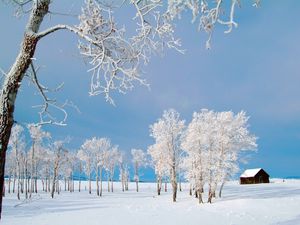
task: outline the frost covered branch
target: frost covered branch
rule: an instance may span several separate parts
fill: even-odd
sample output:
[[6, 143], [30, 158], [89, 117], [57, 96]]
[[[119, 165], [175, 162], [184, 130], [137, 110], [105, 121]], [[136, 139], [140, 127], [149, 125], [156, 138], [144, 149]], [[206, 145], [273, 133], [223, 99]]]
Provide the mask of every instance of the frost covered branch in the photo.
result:
[[[30, 77], [32, 81], [36, 86], [39, 92], [39, 93], [43, 100], [43, 104], [34, 106], [32, 107], [37, 108], [41, 108], [40, 112], [39, 113], [40, 120], [39, 125], [46, 124], [52, 124], [56, 125], [65, 126], [68, 115], [68, 114], [65, 108], [68, 106], [73, 107], [78, 110], [76, 106], [71, 102], [70, 101], [66, 101], [63, 103], [58, 103], [56, 99], [52, 99], [47, 96], [46, 93], [53, 92], [57, 92], [61, 90], [63, 86], [63, 83], [59, 85], [59, 86], [52, 90], [42, 85], [39, 81], [37, 77], [37, 71], [34, 66], [32, 62], [30, 66], [32, 72]], [[50, 108], [55, 109], [53, 110], [58, 111], [63, 114], [63, 118], [60, 120], [54, 117], [53, 113]]]
[[[223, 33], [230, 33], [233, 27], [237, 27], [238, 24], [234, 21], [235, 9], [236, 5], [240, 5], [240, 0], [168, 0], [168, 9], [166, 14], [169, 16], [170, 20], [174, 20], [176, 18], [181, 18], [181, 14], [185, 11], [191, 11], [193, 17], [192, 22], [199, 21], [198, 28], [200, 30], [204, 30], [209, 36], [205, 46], [210, 49], [210, 44], [213, 31], [216, 25], [219, 24], [227, 26], [227, 30]], [[258, 7], [261, 0], [254, 0], [253, 6]], [[229, 18], [225, 18], [227, 17], [227, 11], [229, 11]], [[229, 9], [226, 8], [229, 7]]]
[[[223, 18], [226, 11], [224, 4], [229, 1], [218, 0], [214, 1], [200, 0], [168, 0], [166, 9], [162, 0], [131, 0], [130, 3], [134, 8], [136, 12], [132, 19], [136, 22], [136, 33], [131, 37], [126, 37], [125, 28], [118, 26], [114, 19], [113, 4], [109, 5], [95, 0], [86, 0], [79, 19], [79, 25], [74, 27], [67, 25], [59, 24], [43, 31], [37, 34], [38, 40], [56, 31], [64, 29], [72, 32], [77, 35], [80, 39], [78, 47], [81, 55], [87, 60], [92, 67], [87, 71], [91, 72], [90, 95], [92, 96], [102, 94], [108, 102], [114, 104], [111, 94], [112, 90], [123, 94], [132, 89], [136, 82], [143, 85], [147, 85], [146, 81], [141, 77], [142, 73], [142, 67], [149, 62], [152, 54], [162, 54], [166, 48], [173, 48], [179, 52], [184, 53], [182, 49], [180, 40], [174, 37], [174, 26], [176, 18], [180, 18], [182, 13], [187, 10], [191, 11], [193, 16], [192, 22], [199, 21], [199, 29], [203, 30], [209, 34], [206, 46], [210, 49], [210, 42], [214, 27], [218, 24], [228, 27], [225, 33], [231, 32], [233, 27], [238, 27], [234, 19], [235, 7], [239, 2], [239, 0], [233, 0], [230, 2], [229, 19]], [[256, 6], [259, 1], [255, 0]]]

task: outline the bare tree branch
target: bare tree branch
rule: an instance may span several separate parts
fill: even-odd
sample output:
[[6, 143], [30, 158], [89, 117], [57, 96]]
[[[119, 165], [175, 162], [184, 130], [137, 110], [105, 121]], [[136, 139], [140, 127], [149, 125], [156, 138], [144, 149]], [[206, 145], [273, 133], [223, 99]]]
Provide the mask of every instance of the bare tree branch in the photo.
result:
[[[65, 126], [68, 115], [66, 110], [65, 109], [67, 106], [72, 107], [78, 110], [77, 106], [74, 105], [73, 102], [65, 101], [64, 103], [60, 104], [55, 100], [57, 99], [51, 99], [47, 97], [46, 93], [52, 91], [58, 91], [63, 88], [63, 84], [61, 84], [56, 88], [54, 90], [50, 90], [50, 89], [43, 86], [38, 80], [37, 75], [37, 71], [34, 66], [31, 62], [30, 69], [31, 67], [32, 74], [31, 78], [33, 82], [36, 86], [42, 98], [44, 103], [42, 105], [32, 106], [35, 108], [41, 108], [41, 110], [39, 113], [40, 119], [40, 123], [39, 121], [38, 125], [48, 124], [52, 124], [61, 126]], [[59, 120], [58, 120], [53, 116], [51, 110], [50, 112], [50, 107], [56, 110], [57, 110], [63, 114], [63, 119]]]

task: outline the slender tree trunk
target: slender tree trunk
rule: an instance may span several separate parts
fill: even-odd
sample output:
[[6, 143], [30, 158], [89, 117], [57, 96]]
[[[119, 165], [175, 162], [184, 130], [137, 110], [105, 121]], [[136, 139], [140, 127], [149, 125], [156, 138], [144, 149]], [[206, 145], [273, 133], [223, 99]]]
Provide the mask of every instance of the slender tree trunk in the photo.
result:
[[60, 193], [60, 185], [58, 177], [57, 176], [56, 183], [56, 189], [58, 196]]
[[164, 191], [167, 192], [167, 181], [165, 179]]
[[110, 174], [111, 190], [112, 193], [114, 191], [113, 184], [114, 170], [114, 168], [112, 168]]
[[81, 190], [81, 177], [79, 177], [78, 191], [80, 192]]
[[37, 166], [37, 162], [35, 162], [35, 193], [38, 193], [38, 184], [37, 186], [38, 175]]
[[108, 192], [110, 192], [110, 175], [107, 175], [107, 182], [108, 188]]
[[9, 174], [8, 185], [8, 192], [10, 195], [11, 189], [11, 174]]
[[210, 203], [212, 203], [212, 199], [215, 195], [215, 191], [214, 191], [212, 186], [210, 185], [209, 184], [209, 189], [208, 198], [207, 202]]
[[20, 177], [18, 177], [17, 186], [17, 197], [19, 201], [20, 199]]
[[176, 176], [175, 161], [173, 166], [172, 167], [171, 176], [172, 192], [173, 190], [172, 198], [173, 202], [176, 202], [177, 194], [177, 183]]
[[60, 150], [62, 149], [58, 148], [56, 154], [56, 158], [54, 164], [53, 175], [52, 188], [51, 193], [51, 197], [54, 198], [55, 189], [56, 189], [58, 194], [59, 194], [59, 187], [58, 172], [59, 168], [60, 154]]
[[70, 192], [74, 192], [74, 185], [73, 172], [73, 167], [72, 170], [70, 173], [70, 183], [71, 189], [70, 187]]
[[91, 194], [91, 172], [89, 172], [89, 194]]
[[129, 179], [127, 175], [125, 182], [125, 191], [128, 191], [129, 189]]
[[20, 184], [20, 193], [23, 194], [24, 192], [24, 180], [22, 177]]
[[181, 178], [179, 181], [179, 189], [181, 193], [182, 191], [182, 187]]
[[15, 189], [16, 179], [16, 172], [14, 175], [13, 184], [13, 188], [12, 192], [15, 193]]
[[102, 183], [102, 167], [100, 167], [100, 196], [102, 196], [102, 188], [103, 190]]
[[203, 201], [201, 191], [199, 188], [197, 191], [198, 195], [197, 193], [198, 196], [199, 202], [199, 204], [203, 203]]
[[136, 184], [136, 190], [138, 193], [139, 189], [138, 184], [139, 180], [138, 169], [138, 162], [135, 162], [135, 168], [134, 166], [135, 170], [135, 176], [134, 176]]
[[34, 146], [35, 144], [35, 140], [33, 140], [32, 148], [31, 159], [31, 165], [30, 180], [31, 184], [30, 188], [30, 192], [29, 196], [31, 199], [32, 195], [33, 191], [34, 192], [33, 188], [34, 190], [34, 159], [35, 155], [34, 157], [35, 150]]
[[67, 188], [67, 180], [65, 176], [64, 178], [64, 189], [66, 192]]
[[48, 192], [52, 191], [51, 190], [50, 187], [51, 189], [51, 178], [50, 173], [49, 171], [48, 184]]
[[28, 173], [27, 168], [27, 160], [26, 158], [25, 165], [25, 178], [24, 176], [25, 180], [25, 198], [28, 199], [28, 185], [27, 178], [28, 176], [27, 171]]
[[99, 183], [99, 167], [97, 164], [96, 173], [96, 180], [97, 192], [97, 196], [100, 196]]
[[190, 183], [189, 195], [192, 196], [192, 184]]
[[79, 179], [78, 190], [80, 193], [81, 189], [81, 183], [82, 169], [82, 163], [80, 160], [79, 171]]
[[55, 186], [55, 182], [56, 178], [54, 177], [57, 175], [54, 175], [52, 183], [51, 196], [51, 198], [54, 198]]
[[223, 181], [220, 187], [219, 194], [220, 199], [222, 196], [222, 191], [225, 184], [225, 181]]
[[47, 183], [48, 185], [48, 177], [46, 175], [45, 182], [45, 187], [44, 191], [47, 192], [47, 187], [48, 189]]
[[161, 193], [162, 179], [159, 175], [157, 178], [157, 192], [159, 196]]

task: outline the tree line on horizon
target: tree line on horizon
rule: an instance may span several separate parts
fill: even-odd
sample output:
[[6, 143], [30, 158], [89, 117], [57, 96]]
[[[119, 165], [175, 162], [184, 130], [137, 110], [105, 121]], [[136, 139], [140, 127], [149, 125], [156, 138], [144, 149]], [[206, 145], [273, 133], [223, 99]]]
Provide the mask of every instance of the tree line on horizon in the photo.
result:
[[[114, 192], [114, 182], [117, 169], [119, 173], [118, 179], [121, 183], [122, 191], [127, 191], [130, 180], [130, 166], [133, 171], [132, 179], [136, 184], [135, 188], [138, 193], [140, 176], [139, 171], [141, 167], [152, 167], [156, 175], [157, 189], [157, 194], [160, 195], [165, 182], [165, 191], [167, 191], [167, 183], [171, 183], [172, 191], [172, 200], [176, 202], [177, 190], [181, 190], [181, 181], [190, 182], [190, 195], [194, 194], [199, 199], [199, 203], [203, 203], [202, 194], [204, 190], [204, 184], [208, 186], [208, 202], [212, 203], [212, 198], [216, 196], [216, 191], [219, 185], [219, 197], [226, 181], [232, 178], [239, 170], [239, 166], [244, 151], [256, 149], [256, 137], [249, 132], [248, 118], [243, 111], [237, 114], [230, 111], [226, 112], [217, 112], [204, 109], [198, 112], [194, 112], [192, 120], [187, 126], [184, 121], [180, 119], [179, 113], [173, 109], [164, 110], [163, 116], [150, 126], [150, 135], [154, 140], [154, 144], [149, 146], [147, 152], [140, 149], [131, 149], [131, 154], [121, 151], [117, 145], [112, 144], [110, 139], [106, 137], [95, 137], [85, 140], [78, 150], [72, 151], [64, 146], [71, 140], [67, 139], [58, 141], [52, 140], [50, 133], [43, 130], [40, 125], [30, 124], [25, 128], [18, 124], [13, 127], [9, 145], [6, 168], [6, 186], [2, 193], [17, 193], [17, 198], [21, 200], [21, 194], [24, 194], [24, 198], [31, 198], [34, 193], [38, 193], [38, 179], [42, 184], [42, 191], [49, 192], [53, 198], [55, 193], [60, 193], [62, 188], [66, 191], [75, 192], [75, 177], [79, 178], [77, 187], [78, 191], [82, 191], [81, 182], [84, 176], [88, 182], [88, 193], [92, 193], [92, 180], [96, 180], [96, 192], [98, 196], [103, 196], [103, 180], [106, 176], [107, 192]], [[24, 131], [27, 129], [30, 135], [30, 146], [26, 146]]]

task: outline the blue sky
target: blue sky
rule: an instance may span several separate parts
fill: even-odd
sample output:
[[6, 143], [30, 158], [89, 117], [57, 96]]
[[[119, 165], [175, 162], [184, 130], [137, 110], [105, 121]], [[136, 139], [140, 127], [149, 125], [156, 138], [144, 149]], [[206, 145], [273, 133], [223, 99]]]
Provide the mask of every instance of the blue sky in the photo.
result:
[[[242, 168], [262, 167], [273, 177], [300, 176], [300, 70], [299, 66], [300, 48], [300, 25], [299, 2], [290, 0], [284, 1], [275, 0], [271, 1], [262, 0], [261, 8], [255, 10], [248, 1], [242, 1], [242, 8], [237, 11], [236, 19], [240, 26], [231, 33], [226, 35], [223, 27], [217, 27], [212, 40], [212, 49], [205, 50], [206, 34], [197, 32], [196, 25], [190, 24], [190, 16], [177, 22], [176, 35], [181, 38], [186, 54], [182, 55], [172, 50], [166, 51], [164, 57], [154, 56], [145, 70], [145, 77], [151, 85], [151, 90], [139, 85], [132, 91], [125, 95], [114, 94], [116, 107], [105, 102], [103, 96], [88, 97], [90, 74], [86, 72], [88, 67], [80, 57], [76, 47], [77, 38], [71, 34], [63, 31], [46, 38], [39, 43], [36, 53], [36, 63], [42, 67], [39, 73], [42, 82], [53, 87], [61, 82], [65, 82], [64, 90], [56, 95], [59, 100], [70, 99], [80, 108], [80, 114], [69, 108], [68, 127], [48, 126], [44, 128], [51, 131], [54, 138], [60, 139], [68, 135], [72, 137], [70, 148], [77, 149], [85, 139], [93, 136], [108, 137], [123, 150], [129, 152], [131, 148], [141, 148], [145, 150], [153, 141], [149, 136], [149, 125], [155, 122], [165, 109], [174, 108], [189, 122], [193, 112], [205, 108], [212, 109], [217, 111], [230, 110], [237, 112], [245, 110], [250, 117], [250, 129], [258, 138], [258, 152], [252, 154], [248, 165], [242, 165]], [[2, 31], [0, 38], [0, 67], [7, 71], [17, 55], [27, 16], [17, 19], [13, 15], [13, 9], [2, 2], [0, 2], [0, 26]], [[34, 88], [24, 81], [17, 99], [15, 118], [22, 123], [38, 121], [38, 115], [31, 106], [40, 102]], [[62, 12], [77, 12], [81, 1], [63, 1], [55, 1], [51, 10]], [[77, 18], [52, 15], [44, 21], [43, 27], [58, 23], [77, 24]], [[120, 22], [128, 21], [128, 13], [121, 11], [118, 17]], [[149, 170], [144, 172], [146, 178], [152, 177]]]

